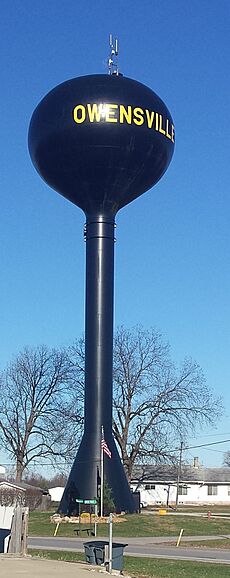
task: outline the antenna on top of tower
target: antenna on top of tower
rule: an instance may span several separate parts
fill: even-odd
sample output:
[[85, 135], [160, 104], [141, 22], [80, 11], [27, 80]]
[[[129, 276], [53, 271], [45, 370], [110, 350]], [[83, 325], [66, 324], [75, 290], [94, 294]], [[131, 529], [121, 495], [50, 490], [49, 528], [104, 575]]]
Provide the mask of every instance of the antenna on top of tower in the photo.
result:
[[113, 39], [113, 35], [111, 33], [109, 36], [109, 40], [110, 52], [108, 60], [108, 65], [109, 75], [117, 75], [119, 74], [118, 69], [118, 40], [117, 38]]

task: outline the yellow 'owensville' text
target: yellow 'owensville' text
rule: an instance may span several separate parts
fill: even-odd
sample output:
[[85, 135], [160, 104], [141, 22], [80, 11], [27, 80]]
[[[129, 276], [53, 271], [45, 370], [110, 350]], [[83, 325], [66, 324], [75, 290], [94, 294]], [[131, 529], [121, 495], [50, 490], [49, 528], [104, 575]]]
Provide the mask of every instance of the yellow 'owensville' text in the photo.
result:
[[153, 129], [163, 135], [174, 143], [175, 137], [175, 131], [174, 126], [168, 118], [164, 118], [163, 115], [155, 111], [151, 111], [147, 109], [143, 109], [140, 107], [132, 107], [131, 105], [125, 106], [121, 104], [100, 104], [95, 103], [91, 104], [77, 104], [73, 110], [73, 119], [77, 124], [81, 124], [88, 120], [91, 123], [97, 122], [118, 123], [122, 124], [125, 123], [130, 124], [134, 123], [137, 127], [146, 124], [149, 129]]

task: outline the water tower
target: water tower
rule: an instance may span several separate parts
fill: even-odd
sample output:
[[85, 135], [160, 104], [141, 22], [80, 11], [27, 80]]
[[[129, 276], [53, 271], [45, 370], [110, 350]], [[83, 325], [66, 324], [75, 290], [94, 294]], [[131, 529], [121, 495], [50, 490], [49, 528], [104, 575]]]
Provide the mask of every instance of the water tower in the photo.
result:
[[119, 73], [117, 63], [117, 40], [114, 47], [110, 36], [111, 53], [109, 60], [109, 74], [90, 75], [71, 79], [57, 86], [43, 98], [33, 113], [29, 130], [29, 149], [32, 161], [40, 176], [54, 189], [83, 210], [86, 217], [85, 233], [86, 247], [85, 365], [85, 388], [84, 433], [59, 508], [65, 514], [76, 512], [76, 499], [94, 499], [98, 494], [98, 481], [100, 477], [101, 430], [103, 425], [105, 439], [111, 452], [111, 458], [105, 456], [104, 470], [107, 483], [111, 489], [117, 511], [134, 512], [135, 506], [112, 433], [112, 388], [114, 273], [114, 230], [116, 212], [156, 184], [165, 172], [172, 158], [174, 147], [174, 126], [170, 113], [162, 100], [148, 87]]

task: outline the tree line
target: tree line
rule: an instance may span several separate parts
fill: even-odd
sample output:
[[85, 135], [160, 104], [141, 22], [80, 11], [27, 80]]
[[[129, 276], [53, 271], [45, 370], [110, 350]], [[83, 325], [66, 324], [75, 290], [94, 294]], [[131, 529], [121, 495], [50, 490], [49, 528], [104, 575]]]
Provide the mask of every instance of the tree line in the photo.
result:
[[[121, 327], [116, 330], [114, 341], [113, 401], [113, 434], [118, 446], [128, 479], [131, 480], [134, 464], [169, 462], [175, 458], [175, 448], [179, 446], [178, 442], [205, 425], [214, 426], [222, 412], [222, 401], [210, 390], [200, 366], [191, 359], [184, 359], [180, 367], [176, 367], [171, 358], [169, 343], [164, 342], [161, 334], [154, 329], [145, 329], [139, 326], [131, 329]], [[60, 459], [69, 464], [75, 456], [82, 434], [84, 422], [84, 338], [79, 338], [69, 348], [51, 349], [44, 345], [22, 350], [0, 374], [0, 445], [15, 465], [15, 477], [18, 482], [26, 476], [27, 468], [35, 462], [39, 464], [47, 460], [55, 465]]]

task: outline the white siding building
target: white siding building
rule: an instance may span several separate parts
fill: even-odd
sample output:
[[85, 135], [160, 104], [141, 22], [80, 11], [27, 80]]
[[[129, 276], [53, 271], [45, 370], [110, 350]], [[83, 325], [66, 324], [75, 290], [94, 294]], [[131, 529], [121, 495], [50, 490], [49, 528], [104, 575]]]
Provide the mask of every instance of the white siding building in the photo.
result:
[[[179, 485], [178, 504], [192, 504], [196, 505], [201, 504], [205, 505], [222, 504], [230, 504], [230, 468], [206, 468], [199, 465], [198, 467], [190, 466], [183, 466], [181, 471]], [[143, 505], [159, 505], [176, 504], [178, 468], [174, 466], [150, 466], [136, 466], [131, 486], [134, 491], [140, 490], [141, 501]]]
[[56, 486], [58, 487], [49, 488], [49, 493], [51, 497], [51, 501], [56, 502], [60, 502], [65, 488], [60, 486]]
[[4, 466], [0, 465], [0, 478], [5, 478], [6, 470], [6, 468]]

